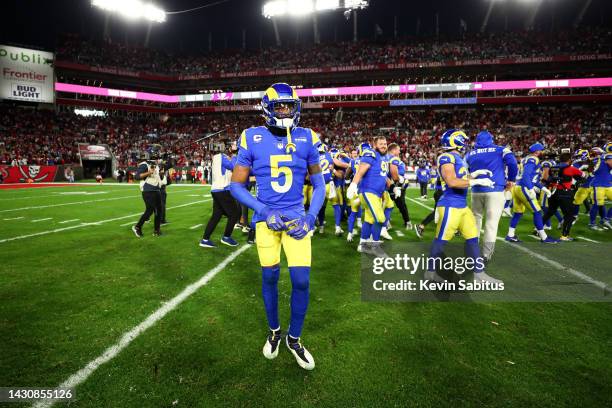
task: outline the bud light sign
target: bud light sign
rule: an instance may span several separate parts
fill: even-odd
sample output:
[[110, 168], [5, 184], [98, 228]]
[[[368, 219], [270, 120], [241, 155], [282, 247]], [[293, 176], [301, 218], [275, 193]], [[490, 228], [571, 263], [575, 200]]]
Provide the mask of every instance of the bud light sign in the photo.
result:
[[54, 83], [53, 62], [54, 56], [52, 53], [41, 51], [9, 46], [0, 45], [0, 99], [10, 99], [36, 102], [53, 103], [54, 98], [53, 81]]

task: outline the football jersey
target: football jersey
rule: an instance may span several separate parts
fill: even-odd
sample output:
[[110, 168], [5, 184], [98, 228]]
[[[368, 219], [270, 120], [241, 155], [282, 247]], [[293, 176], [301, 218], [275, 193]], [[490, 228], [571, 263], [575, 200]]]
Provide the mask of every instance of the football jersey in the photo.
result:
[[533, 188], [535, 186], [540, 187], [541, 171], [541, 166], [540, 162], [538, 158], [532, 155], [528, 155], [521, 160], [520, 173], [520, 180], [518, 180], [517, 184], [522, 187], [529, 189]]
[[428, 169], [427, 168], [419, 167], [416, 172], [417, 180], [420, 183], [424, 183], [428, 182], [430, 178], [430, 174]]
[[[294, 128], [291, 132], [292, 141], [297, 149], [291, 153], [287, 152], [287, 136], [278, 136], [270, 132], [266, 126], [248, 128], [240, 137], [237, 165], [251, 168], [256, 179], [257, 193], [257, 199], [268, 207], [275, 209], [303, 212], [303, 191], [304, 181], [310, 165], [320, 165], [318, 148], [320, 142], [316, 133], [310, 129], [298, 127]], [[259, 214], [255, 214], [254, 221], [261, 221]]]
[[[485, 178], [489, 178], [496, 184], [492, 187], [476, 186], [472, 187], [472, 192], [479, 193], [504, 191], [506, 184], [506, 180], [515, 181], [518, 168], [515, 157], [509, 148], [496, 145], [492, 143], [484, 145], [477, 144], [466, 156], [465, 159], [469, 167], [469, 171], [472, 172], [479, 170], [489, 170], [492, 175]], [[509, 173], [506, 176], [506, 167]]]
[[362, 193], [369, 192], [381, 196], [386, 189], [386, 184], [389, 171], [389, 164], [385, 157], [375, 150], [365, 150], [360, 159], [360, 163], [365, 163], [371, 165], [363, 177], [359, 185], [359, 192]]
[[398, 172], [399, 175], [403, 177], [405, 175], [406, 169], [405, 163], [398, 157], [391, 156], [390, 161], [389, 159], [390, 164], [397, 166]]
[[610, 168], [605, 161], [612, 159], [612, 154], [608, 153], [598, 157], [594, 160], [594, 164], [592, 180], [590, 186], [593, 187], [611, 187], [611, 179]]
[[[345, 169], [341, 167], [337, 167], [335, 168], [343, 173], [340, 177], [333, 176], [334, 185], [337, 187], [341, 187], [345, 185], [345, 181], [344, 177]], [[336, 159], [348, 164], [350, 163], [350, 159], [345, 153], [341, 152], [340, 152], [335, 156]]]
[[451, 188], [447, 186], [442, 176], [442, 166], [446, 164], [451, 164], [454, 166], [455, 176], [460, 179], [467, 179], [468, 175], [467, 165], [461, 156], [455, 152], [447, 152], [440, 155], [437, 160], [438, 168], [441, 172], [439, 177], [443, 194], [438, 202], [438, 206], [446, 207], [461, 208], [467, 207], [467, 198], [468, 188]]
[[333, 158], [329, 152], [325, 152], [319, 155], [319, 160], [323, 177], [326, 184], [332, 181], [332, 176]]

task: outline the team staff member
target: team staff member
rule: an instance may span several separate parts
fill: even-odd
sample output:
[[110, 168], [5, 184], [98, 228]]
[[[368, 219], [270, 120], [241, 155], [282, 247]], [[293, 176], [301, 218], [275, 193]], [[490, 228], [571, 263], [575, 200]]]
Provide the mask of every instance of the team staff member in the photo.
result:
[[[231, 236], [235, 225], [238, 221], [241, 213], [239, 205], [230, 192], [230, 185], [232, 174], [236, 160], [236, 156], [230, 159], [226, 154], [218, 154], [213, 157], [212, 166], [212, 178], [211, 193], [213, 200], [213, 209], [212, 215], [207, 224], [204, 231], [203, 237], [199, 244], [201, 247], [210, 248], [217, 246], [210, 238], [217, 225], [224, 215], [228, 218], [224, 233], [220, 243], [230, 246], [237, 246], [238, 244]], [[235, 143], [232, 147], [232, 151], [236, 150]]]
[[550, 187], [554, 192], [548, 200], [548, 208], [543, 220], [545, 225], [560, 208], [563, 214], [562, 236], [560, 237], [560, 241], [570, 241], [574, 240], [570, 236], [570, 230], [572, 226], [574, 217], [573, 210], [573, 202], [575, 193], [574, 180], [579, 181], [586, 176], [583, 172], [570, 164], [571, 156], [568, 152], [561, 154], [558, 166], [553, 167], [549, 169]]
[[430, 174], [429, 170], [425, 167], [425, 163], [426, 162], [422, 161], [418, 163], [418, 168], [416, 172], [417, 180], [420, 186], [421, 198], [426, 200], [427, 196], [427, 186], [430, 178]]
[[516, 158], [509, 148], [500, 146], [494, 144], [492, 134], [486, 130], [478, 133], [474, 147], [465, 157], [472, 177], [477, 179], [479, 173], [493, 180], [495, 184], [491, 187], [477, 186], [472, 187], [472, 198], [471, 207], [476, 220], [477, 230], [481, 230], [484, 215], [486, 218], [482, 246], [483, 256], [486, 260], [490, 260], [494, 252], [499, 222], [504, 208], [505, 200], [504, 191], [511, 191], [514, 185], [518, 171], [518, 166]]
[[410, 230], [413, 229], [405, 199], [406, 190], [405, 179], [406, 166], [400, 157], [400, 147], [395, 143], [391, 143], [388, 148], [388, 151], [391, 157], [390, 162], [390, 167], [391, 177], [398, 182], [401, 187], [401, 196], [396, 198], [394, 194], [392, 197], [393, 201], [401, 213], [405, 228]]
[[144, 212], [140, 218], [137, 224], [132, 227], [132, 231], [139, 238], [143, 236], [142, 229], [143, 224], [154, 214], [154, 230], [153, 235], [157, 236], [161, 235], [160, 229], [161, 219], [161, 181], [159, 173], [159, 169], [155, 164], [149, 165], [145, 160], [139, 164], [136, 173], [136, 177], [140, 182], [140, 188], [142, 193], [142, 197], [146, 207]]

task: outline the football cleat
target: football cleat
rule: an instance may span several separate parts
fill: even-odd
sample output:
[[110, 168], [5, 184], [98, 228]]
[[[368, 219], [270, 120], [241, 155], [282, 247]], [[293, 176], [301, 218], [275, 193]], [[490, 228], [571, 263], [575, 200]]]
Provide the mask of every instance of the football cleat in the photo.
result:
[[245, 225], [245, 226], [242, 227], [242, 231], [243, 233], [247, 233], [250, 232], [250, 227]]
[[381, 241], [375, 241], [370, 243], [371, 254], [377, 257], [382, 258], [389, 258], [389, 256], [384, 250], [382, 247], [383, 242]]
[[335, 235], [338, 236], [342, 235], [344, 232], [340, 226], [336, 226], [335, 229]]
[[320, 233], [318, 234], [323, 234], [324, 232], [324, 226], [322, 226], [324, 225], [320, 226], [318, 232]]
[[552, 226], [548, 225], [545, 225], [544, 228], [544, 230], [552, 230]]
[[487, 282], [495, 284], [501, 284], [504, 282], [503, 281], [492, 277], [485, 272], [483, 271], [484, 272], [474, 273], [474, 281], [477, 282]]
[[601, 225], [604, 229], [610, 230], [612, 229], [612, 225], [609, 220], [606, 220], [602, 222]]
[[415, 229], [415, 232], [418, 238], [423, 238], [423, 235], [425, 227], [422, 225], [416, 225], [414, 229]]
[[133, 227], [132, 225], [132, 230], [137, 237], [139, 238], [143, 237], [143, 234], [141, 228], [137, 227], [135, 224]]
[[570, 242], [575, 240], [571, 237], [567, 236], [561, 236], [559, 239], [559, 241], [564, 242]]
[[162, 235], [161, 231], [159, 230], [155, 230], [157, 231], [154, 231], [152, 235], [155, 237], [158, 237]]
[[509, 236], [509, 235], [505, 237], [505, 239], [507, 242], [511, 242], [516, 243], [522, 242], [516, 235], [514, 236]]
[[212, 240], [208, 240], [203, 239], [199, 242], [199, 246], [201, 247], [208, 248], [214, 248], [217, 246]]
[[446, 282], [446, 279], [445, 279], [439, 275], [436, 271], [426, 271], [424, 274], [424, 278], [425, 280], [429, 280], [437, 282]]
[[287, 335], [285, 339], [287, 347], [293, 355], [295, 357], [296, 361], [301, 368], [308, 370], [313, 370], [315, 367], [315, 362], [311, 354], [302, 346], [300, 342], [300, 338], [294, 339]]
[[589, 223], [588, 228], [595, 231], [603, 231], [603, 229], [597, 225], [595, 224], [590, 224]]
[[350, 231], [347, 235], [347, 242], [352, 242], [353, 240], [353, 233], [351, 232]]
[[281, 332], [280, 327], [275, 330], [270, 330], [268, 335], [262, 351], [264, 356], [268, 359], [273, 359], [277, 357], [279, 349], [279, 344], [281, 340]]
[[541, 243], [550, 244], [556, 244], [560, 242], [559, 240], [551, 237], [547, 237], [546, 239], [542, 240], [541, 239]]
[[236, 241], [231, 237], [224, 237], [226, 236], [222, 237], [221, 242], [222, 243], [229, 246], [234, 247], [239, 245], [237, 241]]
[[393, 240], [392, 236], [388, 233], [388, 231], [386, 227], [383, 227], [381, 231], [381, 232], [380, 236], [385, 239], [389, 240]]
[[409, 220], [407, 223], [406, 221], [405, 228], [407, 230], [411, 230], [413, 229], [413, 225]]

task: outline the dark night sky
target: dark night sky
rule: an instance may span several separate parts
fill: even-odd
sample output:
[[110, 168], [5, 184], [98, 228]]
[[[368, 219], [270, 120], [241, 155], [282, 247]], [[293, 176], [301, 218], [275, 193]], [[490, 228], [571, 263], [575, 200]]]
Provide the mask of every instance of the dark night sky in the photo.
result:
[[[261, 6], [265, 0], [231, 0], [226, 3], [190, 13], [170, 16], [165, 24], [154, 24], [150, 46], [181, 52], [194, 53], [208, 48], [208, 33], [212, 32], [214, 50], [223, 50], [226, 43], [229, 48], [239, 48], [242, 44], [242, 30], [247, 29], [247, 47], [252, 48], [259, 47], [260, 39], [265, 47], [274, 43], [273, 25], [261, 15]], [[24, 44], [53, 51], [59, 34], [65, 32], [78, 33], [90, 38], [99, 39], [103, 36], [104, 12], [91, 7], [89, 0], [2, 0], [2, 6], [4, 18], [0, 30], [0, 43]], [[369, 9], [359, 12], [359, 38], [372, 38], [374, 34], [374, 24], [378, 24], [383, 30], [383, 37], [393, 37], [394, 16], [397, 16], [399, 36], [415, 34], [417, 19], [420, 20], [421, 34], [433, 33], [435, 29], [435, 14], [439, 12], [440, 32], [455, 35], [459, 32], [459, 17], [467, 22], [469, 31], [477, 31], [487, 10], [488, 0], [371, 0]], [[579, 10], [586, 0], [540, 0], [542, 4], [536, 18], [536, 28], [549, 31], [554, 20], [555, 27], [570, 27]], [[507, 15], [509, 29], [521, 28], [535, 1], [519, 0], [507, 0], [496, 4], [489, 25], [489, 30], [503, 30]], [[340, 12], [328, 12], [318, 17], [322, 41], [345, 40], [352, 39], [352, 21], [346, 21]], [[123, 42], [127, 39], [130, 44], [143, 44], [146, 31], [146, 23], [129, 23], [119, 17], [112, 17], [111, 22], [111, 35], [115, 41]], [[298, 31], [300, 43], [312, 43], [313, 39], [311, 19], [288, 19], [280, 24], [282, 41], [286, 44], [295, 44]], [[593, 0], [583, 22], [586, 24], [611, 27], [612, 0]], [[153, 2], [169, 11], [182, 10], [213, 2], [215, 0], [158, 0]]]

